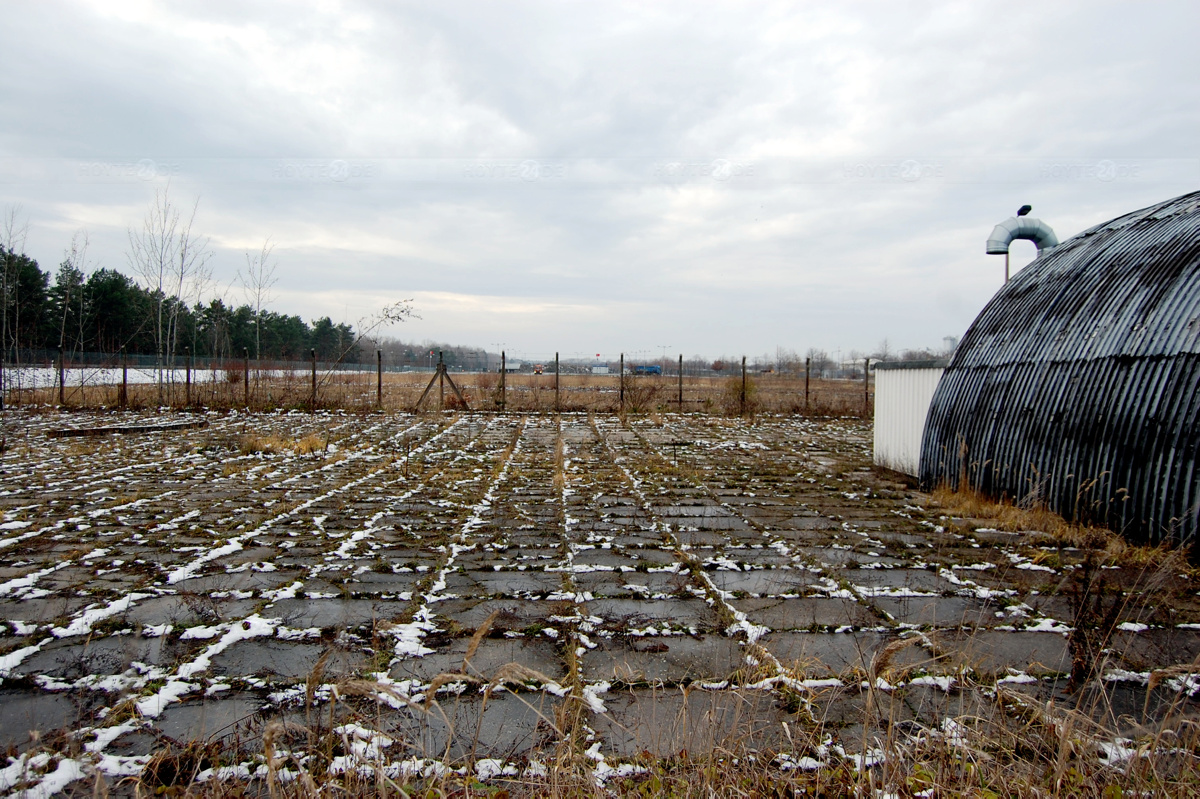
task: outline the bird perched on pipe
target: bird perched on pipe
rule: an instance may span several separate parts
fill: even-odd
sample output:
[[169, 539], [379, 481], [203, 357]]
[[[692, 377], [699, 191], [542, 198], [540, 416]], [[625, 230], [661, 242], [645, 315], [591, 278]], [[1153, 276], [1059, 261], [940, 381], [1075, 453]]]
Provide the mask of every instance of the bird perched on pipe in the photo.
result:
[[1032, 209], [1031, 205], [1026, 204], [1020, 207], [1020, 208], [1016, 213], [1016, 217], [1021, 217], [1026, 215], [1030, 213]]

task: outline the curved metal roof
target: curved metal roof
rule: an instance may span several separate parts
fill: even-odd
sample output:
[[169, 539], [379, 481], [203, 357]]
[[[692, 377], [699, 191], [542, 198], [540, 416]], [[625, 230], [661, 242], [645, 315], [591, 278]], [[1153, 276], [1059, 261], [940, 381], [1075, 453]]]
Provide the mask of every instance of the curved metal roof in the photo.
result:
[[982, 311], [963, 338], [934, 395], [923, 434], [920, 475], [926, 488], [944, 482], [956, 487], [963, 478], [989, 495], [1041, 501], [1067, 518], [1105, 524], [1137, 541], [1191, 540], [1200, 525], [1200, 472], [1196, 464], [1200, 441], [1200, 191], [1114, 219], [1090, 229], [1045, 252], [1004, 287]]

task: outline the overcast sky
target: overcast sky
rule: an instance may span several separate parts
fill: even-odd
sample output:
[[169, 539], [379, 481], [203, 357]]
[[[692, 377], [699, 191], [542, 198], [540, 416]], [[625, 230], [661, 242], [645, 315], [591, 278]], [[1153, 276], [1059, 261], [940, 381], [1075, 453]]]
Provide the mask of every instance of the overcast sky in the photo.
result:
[[[216, 275], [228, 287], [246, 256], [270, 237], [279, 268], [273, 310], [354, 323], [394, 299], [413, 298], [421, 317], [389, 331], [403, 338], [441, 340], [528, 355], [762, 355], [780, 347], [837, 351], [940, 347], [944, 336], [960, 336], [1003, 281], [1003, 258], [983, 254], [991, 228], [1026, 202], [1064, 239], [1111, 217], [1200, 188], [1200, 4], [1192, 2], [670, 4], [534, 3], [245, 3], [7, 2], [0, 29], [0, 205], [19, 205], [30, 226], [25, 249], [48, 270], [58, 266], [74, 230], [88, 230], [92, 264], [128, 272], [126, 229], [140, 224], [157, 187], [185, 207], [200, 199], [195, 228], [210, 236]], [[1032, 243], [1013, 244], [1013, 268], [1033, 258]]]

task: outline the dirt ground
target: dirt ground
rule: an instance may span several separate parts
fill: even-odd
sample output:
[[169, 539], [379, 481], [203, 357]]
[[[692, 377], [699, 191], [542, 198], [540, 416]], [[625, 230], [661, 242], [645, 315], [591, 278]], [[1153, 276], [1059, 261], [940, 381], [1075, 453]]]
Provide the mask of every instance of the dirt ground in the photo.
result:
[[[50, 430], [197, 419], [189, 415], [9, 412], [0, 479], [0, 742], [10, 753], [0, 788], [35, 784], [48, 791], [95, 778], [143, 774], [153, 754], [194, 740], [217, 745], [196, 767], [203, 779], [246, 779], [263, 767], [264, 738], [309, 730], [285, 747], [296, 761], [315, 728], [331, 731], [343, 742], [323, 768], [383, 763], [409, 774], [466, 764], [484, 780], [542, 769], [567, 737], [586, 749], [600, 781], [643, 756], [664, 757], [738, 743], [787, 763], [865, 757], [898, 729], [938, 729], [948, 718], [997, 712], [999, 692], [1078, 704], [1085, 691], [1066, 692], [1068, 678], [1084, 657], [1093, 686], [1105, 693], [1103, 724], [1121, 741], [1188, 715], [1199, 681], [1185, 668], [1152, 680], [1155, 670], [1192, 663], [1200, 652], [1200, 609], [1191, 575], [1094, 562], [1037, 534], [993, 531], [982, 520], [946, 518], [921, 494], [871, 466], [870, 426], [856, 420], [685, 415], [207, 414], [207, 426], [123, 435], [51, 438]], [[821, 729], [821, 746], [798, 751], [797, 729]]]

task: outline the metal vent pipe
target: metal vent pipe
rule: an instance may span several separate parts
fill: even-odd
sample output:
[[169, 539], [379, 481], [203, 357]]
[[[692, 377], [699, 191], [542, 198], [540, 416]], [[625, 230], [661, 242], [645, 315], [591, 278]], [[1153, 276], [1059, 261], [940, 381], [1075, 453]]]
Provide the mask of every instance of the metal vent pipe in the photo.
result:
[[1058, 246], [1059, 242], [1053, 230], [1044, 221], [1026, 216], [1012, 217], [996, 225], [988, 239], [986, 250], [987, 254], [1008, 254], [1011, 242], [1016, 239], [1030, 240], [1034, 242], [1040, 256], [1044, 250]]

